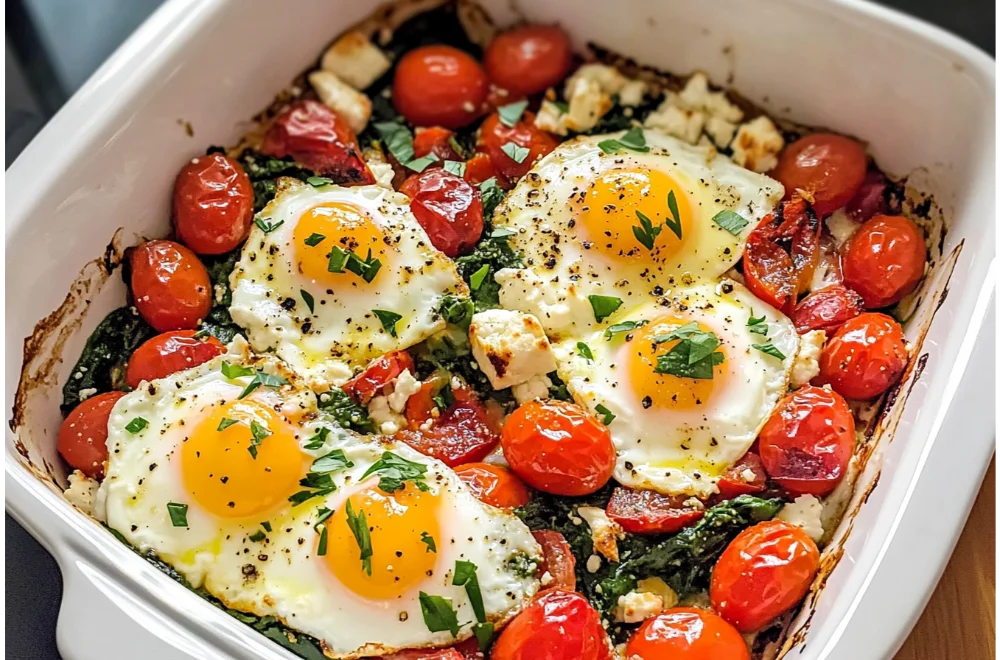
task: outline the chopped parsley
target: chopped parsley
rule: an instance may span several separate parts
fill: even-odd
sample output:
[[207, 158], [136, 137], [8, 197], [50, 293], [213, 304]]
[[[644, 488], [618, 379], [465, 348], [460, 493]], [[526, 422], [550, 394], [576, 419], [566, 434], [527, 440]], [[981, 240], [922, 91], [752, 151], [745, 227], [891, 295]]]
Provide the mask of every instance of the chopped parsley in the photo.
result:
[[312, 450], [320, 449], [325, 443], [330, 433], [330, 429], [322, 426], [318, 431], [316, 435], [311, 438], [304, 446], [305, 449]]
[[470, 324], [475, 311], [475, 305], [471, 298], [449, 294], [443, 297], [440, 306], [438, 310], [446, 322], [459, 326], [467, 330]]
[[300, 290], [300, 294], [303, 300], [311, 313], [315, 312], [314, 311], [314, 298], [308, 291], [304, 290]]
[[616, 417], [607, 407], [602, 404], [598, 404], [595, 408], [596, 412], [601, 415], [602, 423], [606, 426], [610, 424]]
[[266, 533], [262, 530], [256, 530], [253, 534], [249, 535], [248, 540], [255, 543], [263, 541], [266, 537]]
[[662, 231], [663, 225], [653, 226], [652, 221], [644, 214], [636, 209], [636, 214], [640, 223], [639, 226], [633, 226], [632, 230], [635, 237], [647, 250], [652, 251], [655, 240]]
[[251, 422], [250, 427], [252, 437], [248, 450], [252, 457], [256, 460], [258, 453], [258, 448], [264, 439], [270, 435], [272, 432], [255, 420]]
[[606, 340], [609, 340], [618, 334], [631, 332], [638, 328], [648, 324], [648, 320], [642, 320], [638, 321], [625, 321], [614, 324], [606, 329], [604, 336]]
[[653, 370], [657, 373], [672, 375], [679, 377], [698, 379], [712, 379], [715, 366], [723, 363], [724, 355], [716, 350], [720, 344], [718, 337], [714, 333], [702, 331], [696, 322], [690, 322], [666, 334], [654, 338], [654, 344], [680, 340], [668, 353], [657, 356], [657, 363]]
[[454, 404], [456, 400], [450, 383], [447, 383], [439, 392], [432, 397], [433, 402], [440, 412], [444, 412]]
[[667, 198], [668, 208], [673, 218], [664, 219], [664, 224], [673, 232], [678, 239], [682, 239], [682, 228], [680, 216], [674, 191], [670, 190]]
[[369, 248], [366, 259], [362, 259], [350, 250], [345, 251], [338, 246], [333, 246], [329, 258], [327, 270], [334, 273], [342, 273], [346, 270], [359, 276], [366, 282], [371, 283], [379, 271], [382, 264], [377, 258], [373, 258]]
[[362, 565], [368, 576], [372, 575], [371, 557], [373, 553], [369, 528], [366, 519], [365, 511], [361, 510], [355, 513], [352, 504], [348, 498], [345, 508], [347, 523], [356, 541], [360, 551], [360, 558]]
[[423, 172], [430, 165], [440, 160], [436, 154], [432, 153], [429, 153], [425, 156], [408, 161], [404, 164], [407, 168], [419, 173]]
[[485, 279], [489, 275], [490, 267], [488, 264], [484, 264], [481, 268], [471, 275], [469, 283], [470, 289], [473, 291], [478, 291]]
[[458, 161], [447, 160], [443, 162], [443, 169], [448, 172], [460, 177], [464, 177], [466, 169], [466, 164], [462, 162]]
[[589, 295], [588, 299], [592, 307], [597, 323], [602, 322], [616, 311], [623, 303], [622, 299], [612, 296]]
[[333, 184], [332, 180], [326, 177], [318, 176], [311, 176], [306, 178], [306, 183], [314, 187], [316, 187]]
[[324, 497], [337, 489], [329, 472], [344, 468], [352, 467], [353, 463], [344, 455], [343, 450], [337, 449], [315, 460], [306, 476], [299, 482], [305, 489], [294, 494], [288, 498], [293, 506], [297, 506], [315, 497]]
[[407, 163], [414, 159], [413, 138], [409, 130], [403, 125], [397, 122], [378, 122], [374, 125], [387, 149], [400, 163]]
[[506, 194], [503, 189], [499, 186], [496, 178], [492, 177], [479, 184], [479, 188], [483, 209], [483, 214], [485, 218], [491, 217], [496, 208], [504, 198]]
[[424, 481], [424, 476], [427, 470], [426, 465], [408, 460], [386, 450], [380, 458], [362, 475], [361, 481], [375, 473], [380, 475], [379, 487], [383, 492], [390, 493], [405, 488], [405, 481], [412, 481], [417, 488], [422, 491], [427, 491], [428, 487]]
[[784, 360], [786, 356], [771, 342], [767, 342], [766, 344], [751, 344], [752, 348], [759, 350], [761, 352], [776, 358], [780, 360]]
[[264, 521], [260, 523], [261, 527], [263, 528], [265, 532], [271, 532], [272, 528], [271, 524], [267, 521]]
[[634, 127], [618, 138], [603, 140], [597, 144], [601, 150], [606, 153], [613, 154], [625, 149], [642, 153], [648, 152], [650, 149], [646, 144], [644, 133], [642, 127]]
[[218, 432], [224, 431], [227, 428], [235, 424], [239, 423], [239, 421], [234, 419], [224, 417], [221, 419], [217, 429]]
[[475, 614], [478, 622], [482, 623], [486, 621], [485, 610], [480, 585], [478, 581], [477, 571], [477, 567], [474, 563], [457, 559], [452, 582], [454, 586], [464, 586]]
[[172, 502], [168, 502], [166, 506], [171, 522], [174, 527], [187, 527], [188, 525], [187, 517], [188, 505], [186, 504]]
[[135, 434], [148, 427], [148, 421], [141, 417], [136, 417], [129, 422], [125, 427], [126, 431], [131, 434]]
[[430, 632], [450, 631], [453, 637], [457, 636], [460, 627], [457, 618], [457, 614], [452, 605], [452, 601], [447, 598], [428, 594], [422, 591], [418, 593], [421, 610], [425, 624]]
[[284, 219], [276, 223], [272, 223], [259, 216], [255, 216], [254, 220], [254, 224], [262, 230], [265, 234], [269, 234], [285, 223]]
[[254, 377], [239, 396], [240, 400], [262, 386], [274, 388], [278, 388], [282, 385], [288, 384], [288, 381], [283, 377], [266, 373], [260, 370], [257, 370]]
[[250, 367], [246, 367], [232, 364], [224, 360], [221, 365], [221, 370], [224, 377], [228, 379], [234, 379], [245, 376], [251, 375], [254, 373], [254, 369]]
[[311, 471], [317, 473], [326, 473], [341, 469], [353, 467], [353, 462], [347, 459], [343, 449], [336, 449], [323, 456], [316, 459], [311, 466]]
[[504, 125], [510, 127], [514, 127], [520, 120], [528, 104], [528, 100], [524, 100], [499, 107], [497, 110], [500, 122]]
[[314, 247], [320, 244], [326, 237], [325, 235], [317, 233], [313, 233], [303, 241], [308, 247]]
[[583, 342], [576, 343], [577, 353], [589, 361], [593, 362], [594, 358], [593, 352], [587, 344]]
[[489, 236], [491, 238], [505, 238], [516, 235], [517, 232], [511, 229], [503, 227], [498, 227], [491, 232]]
[[731, 234], [735, 236], [739, 235], [742, 230], [749, 224], [749, 221], [739, 214], [730, 210], [723, 210], [713, 216], [712, 221]]
[[501, 146], [501, 149], [504, 153], [518, 164], [523, 163], [528, 156], [530, 152], [529, 148], [522, 147], [513, 142], [508, 142]]
[[426, 530], [421, 533], [421, 542], [425, 543], [427, 546], [426, 552], [430, 552], [437, 553], [436, 544], [435, 540], [433, 538]]
[[317, 524], [314, 529], [320, 536], [317, 551], [317, 556], [325, 556], [327, 552], [328, 540], [328, 530], [326, 524]]
[[372, 312], [378, 319], [382, 326], [383, 330], [393, 337], [397, 337], [396, 324], [402, 319], [401, 315], [391, 311], [373, 309]]
[[767, 317], [754, 317], [751, 309], [751, 315], [747, 322], [747, 327], [751, 333], [758, 334], [766, 337], [769, 331], [769, 326], [765, 323]]
[[485, 653], [489, 647], [494, 633], [494, 624], [491, 622], [485, 622], [481, 623], [478, 623], [473, 626], [472, 630], [481, 651]]

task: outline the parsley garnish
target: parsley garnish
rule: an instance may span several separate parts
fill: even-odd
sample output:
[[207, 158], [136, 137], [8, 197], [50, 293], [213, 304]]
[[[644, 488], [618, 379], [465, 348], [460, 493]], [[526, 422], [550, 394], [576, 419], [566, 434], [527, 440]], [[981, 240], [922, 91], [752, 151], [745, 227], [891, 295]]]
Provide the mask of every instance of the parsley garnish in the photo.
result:
[[254, 224], [262, 230], [266, 234], [270, 233], [279, 227], [284, 224], [284, 220], [272, 224], [259, 215], [254, 218]]
[[368, 250], [367, 257], [363, 260], [350, 250], [345, 251], [338, 246], [334, 246], [330, 254], [327, 271], [335, 273], [342, 273], [346, 270], [360, 276], [366, 282], [371, 283], [381, 268], [381, 263], [377, 258], [373, 258], [371, 249]]
[[650, 149], [646, 144], [644, 133], [642, 127], [634, 127], [617, 139], [610, 139], [604, 140], [598, 143], [599, 148], [606, 153], [612, 154], [624, 149], [644, 153], [649, 151]]
[[188, 505], [186, 504], [172, 502], [168, 502], [166, 506], [171, 522], [174, 527], [187, 527], [188, 525], [187, 517]]
[[506, 193], [499, 187], [496, 177], [491, 177], [478, 185], [481, 197], [484, 217], [490, 217], [496, 208], [504, 198]]
[[607, 407], [602, 404], [598, 404], [595, 408], [595, 411], [602, 416], [602, 423], [606, 426], [610, 424], [616, 417]]
[[667, 197], [668, 207], [672, 217], [664, 220], [664, 224], [673, 232], [678, 239], [682, 239], [682, 228], [680, 216], [674, 191], [670, 190]]
[[502, 227], [496, 227], [490, 234], [489, 238], [506, 238], [518, 234], [514, 230]]
[[404, 126], [397, 122], [378, 122], [373, 125], [380, 135], [384, 144], [392, 155], [401, 163], [406, 163], [414, 159], [413, 138], [409, 130]]
[[431, 398], [441, 413], [450, 408], [456, 401], [451, 385], [448, 383], [435, 395]]
[[386, 450], [380, 458], [361, 476], [362, 481], [373, 473], [380, 473], [379, 488], [387, 494], [404, 488], [406, 481], [412, 481], [417, 488], [422, 491], [427, 491], [428, 487], [424, 481], [424, 475], [427, 470], [426, 465], [408, 460]]
[[652, 251], [656, 237], [662, 232], [663, 226], [661, 225], [653, 226], [652, 221], [644, 214], [636, 209], [636, 214], [639, 220], [640, 225], [631, 227], [635, 237], [646, 249]]
[[478, 622], [486, 622], [485, 610], [481, 590], [476, 571], [477, 567], [474, 563], [457, 559], [453, 579], [453, 585], [458, 586], [464, 586], [470, 601]]
[[223, 361], [221, 365], [221, 371], [225, 378], [229, 379], [233, 379], [253, 374], [254, 372], [253, 368], [236, 365]]
[[423, 617], [425, 624], [430, 632], [450, 631], [453, 637], [457, 636], [459, 629], [457, 615], [450, 599], [444, 597], [431, 595], [421, 591], [419, 595], [419, 600]]
[[347, 459], [343, 449], [336, 449], [323, 456], [316, 459], [311, 466], [311, 472], [318, 473], [327, 473], [336, 470], [353, 467], [353, 462]]
[[[316, 497], [324, 497], [334, 491], [336, 487], [329, 473], [334, 470], [352, 467], [353, 463], [345, 455], [342, 449], [336, 449], [314, 461], [306, 477], [299, 482], [305, 489], [294, 494], [288, 498], [294, 507]], [[320, 430], [319, 434], [311, 440], [310, 444], [320, 439], [324, 441], [329, 430], [324, 428]]]
[[780, 360], [784, 360], [786, 356], [776, 347], [770, 342], [763, 344], [752, 344], [751, 346], [761, 352], [779, 359]]
[[300, 290], [300, 294], [303, 300], [311, 313], [315, 312], [314, 311], [314, 297], [310, 293], [305, 290]]
[[418, 173], [422, 172], [431, 164], [440, 160], [436, 154], [432, 153], [428, 153], [427, 155], [404, 163], [405, 167]]
[[484, 264], [483, 266], [471, 275], [469, 283], [471, 291], [477, 291], [482, 285], [490, 270], [490, 266], [488, 264]]
[[220, 432], [233, 425], [239, 423], [238, 420], [233, 419], [229, 418], [222, 418], [217, 428], [217, 431]]
[[718, 225], [723, 229], [736, 236], [749, 224], [749, 221], [739, 214], [730, 210], [723, 210], [713, 216], [712, 221]]
[[286, 379], [282, 377], [266, 373], [258, 369], [254, 377], [239, 396], [239, 399], [244, 398], [261, 386], [277, 388], [288, 383]]
[[325, 556], [327, 551], [328, 539], [328, 530], [326, 524], [318, 523], [314, 526], [314, 530], [320, 535], [317, 551], [317, 556]]
[[435, 540], [433, 538], [426, 530], [421, 533], [421, 541], [427, 545], [426, 552], [430, 552], [437, 553]]
[[258, 452], [257, 448], [265, 438], [272, 434], [270, 433], [272, 432], [255, 420], [251, 422], [250, 428], [252, 436], [248, 450], [252, 457], [256, 460]]
[[648, 320], [642, 320], [638, 321], [623, 321], [612, 325], [607, 328], [604, 334], [605, 339], [609, 340], [618, 334], [631, 332], [638, 328], [647, 324]]
[[369, 528], [367, 524], [365, 512], [361, 509], [356, 515], [349, 498], [346, 503], [346, 517], [348, 526], [352, 533], [358, 545], [363, 568], [370, 577], [372, 573], [371, 559], [373, 552], [372, 548]]
[[525, 100], [499, 107], [497, 110], [500, 122], [506, 126], [513, 127], [520, 121], [524, 111], [527, 107], [529, 101]]
[[467, 330], [471, 322], [472, 317], [475, 312], [475, 307], [474, 303], [470, 298], [466, 297], [450, 295], [445, 295], [442, 299], [439, 309], [439, 311], [446, 322], [457, 325]]
[[490, 622], [484, 622], [482, 623], [478, 623], [473, 626], [472, 631], [477, 641], [480, 650], [484, 653], [488, 649], [494, 633], [494, 624]]
[[313, 233], [303, 241], [308, 246], [313, 247], [319, 244], [324, 240], [325, 240], [326, 236], [318, 233]]
[[325, 427], [320, 427], [316, 435], [311, 438], [304, 446], [305, 449], [312, 450], [320, 449], [325, 443], [330, 432], [330, 429]]
[[501, 146], [501, 149], [504, 153], [518, 164], [523, 163], [528, 156], [530, 152], [529, 148], [522, 147], [513, 142], [508, 142]]
[[593, 362], [594, 358], [592, 351], [588, 345], [583, 342], [578, 342], [576, 346], [578, 354], [583, 357], [589, 361]]
[[260, 523], [261, 527], [267, 532], [271, 532], [272, 531], [272, 527], [270, 523], [267, 521], [265, 521]]
[[401, 320], [402, 316], [392, 311], [372, 309], [372, 312], [379, 320], [383, 328], [383, 330], [393, 337], [397, 337], [396, 324]]
[[751, 333], [762, 335], [766, 337], [769, 331], [768, 325], [765, 323], [766, 317], [754, 317], [751, 309], [751, 314], [746, 325]]
[[261, 530], [257, 530], [247, 538], [251, 542], [258, 542], [263, 541], [266, 537], [266, 533]]
[[332, 180], [326, 177], [318, 176], [311, 176], [306, 178], [306, 182], [310, 185], [316, 187], [332, 184], [333, 182]]
[[624, 303], [621, 299], [611, 296], [589, 295], [588, 299], [592, 307], [597, 323], [602, 322], [619, 308]]
[[135, 434], [148, 427], [148, 421], [141, 417], [136, 417], [129, 422], [125, 427], [126, 431], [131, 434]]
[[695, 379], [712, 379], [714, 367], [724, 361], [723, 353], [714, 351], [721, 344], [714, 333], [702, 331], [696, 322], [690, 322], [665, 335], [655, 337], [653, 343], [657, 344], [676, 340], [681, 340], [668, 353], [658, 356], [654, 372]]
[[464, 177], [466, 169], [466, 164], [458, 161], [447, 160], [443, 162], [443, 169], [448, 172], [460, 177]]

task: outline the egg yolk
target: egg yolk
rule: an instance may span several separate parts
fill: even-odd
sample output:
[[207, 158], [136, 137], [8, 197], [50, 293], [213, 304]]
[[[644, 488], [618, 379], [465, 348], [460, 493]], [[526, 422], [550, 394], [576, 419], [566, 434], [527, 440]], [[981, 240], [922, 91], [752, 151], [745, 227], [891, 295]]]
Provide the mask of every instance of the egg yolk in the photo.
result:
[[299, 269], [307, 278], [332, 286], [348, 284], [362, 287], [367, 284], [363, 278], [344, 267], [341, 272], [330, 272], [331, 254], [335, 247], [346, 252], [353, 252], [359, 259], [366, 260], [370, 249], [372, 259], [378, 259], [384, 267], [388, 250], [387, 238], [381, 227], [368, 215], [353, 205], [333, 202], [319, 205], [310, 209], [299, 217], [293, 232], [294, 248]]
[[[617, 169], [605, 172], [592, 181], [578, 208], [578, 220], [585, 234], [585, 238], [594, 248], [613, 258], [630, 259], [648, 256], [656, 260], [667, 259], [679, 251], [684, 243], [690, 240], [695, 226], [688, 197], [681, 185], [669, 175], [659, 170], [633, 169]], [[635, 234], [632, 228], [637, 228], [651, 239], [652, 249], [648, 248]], [[643, 228], [640, 214], [649, 221], [651, 230]], [[676, 217], [670, 203], [672, 191]]]
[[[634, 390], [643, 403], [644, 408], [652, 407], [679, 410], [694, 409], [707, 403], [715, 390], [722, 387], [728, 370], [725, 362], [715, 365], [712, 370], [712, 378], [696, 378], [655, 372], [658, 358], [669, 353], [683, 340], [679, 339], [663, 342], [656, 341], [691, 321], [677, 316], [667, 316], [658, 319], [635, 331], [632, 340], [626, 345], [629, 380]], [[714, 332], [711, 328], [699, 322], [697, 327], [704, 332]], [[726, 354], [721, 344], [713, 351]]]
[[288, 497], [295, 492], [307, 468], [307, 457], [301, 452], [292, 426], [274, 410], [255, 400], [245, 399], [227, 403], [214, 409], [211, 415], [198, 424], [181, 445], [181, 468], [186, 488], [195, 501], [204, 509], [218, 516], [236, 518], [259, 514], [287, 501]]
[[438, 554], [430, 549], [430, 538], [439, 550], [444, 544], [438, 525], [440, 502], [438, 496], [418, 489], [408, 482], [403, 489], [387, 494], [374, 485], [352, 494], [348, 499], [357, 524], [363, 511], [372, 549], [370, 576], [361, 559], [359, 544], [348, 521], [346, 502], [340, 505], [328, 522], [328, 549], [324, 559], [338, 581], [360, 596], [370, 599], [385, 600], [399, 597], [417, 584], [433, 575]]

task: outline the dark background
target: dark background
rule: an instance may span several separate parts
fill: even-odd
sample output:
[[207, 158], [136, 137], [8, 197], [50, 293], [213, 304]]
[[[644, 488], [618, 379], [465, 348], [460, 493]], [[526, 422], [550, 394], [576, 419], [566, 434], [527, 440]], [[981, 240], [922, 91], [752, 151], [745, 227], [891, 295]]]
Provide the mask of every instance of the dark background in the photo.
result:
[[[7, 19], [5, 53], [6, 85], [6, 115], [5, 166], [9, 166], [40, 128], [105, 59], [162, 1], [159, 0], [5, 0]], [[8, 515], [5, 519], [6, 551], [6, 657], [16, 659], [58, 659], [55, 641], [55, 625], [61, 594], [61, 580], [56, 562]], [[897, 8], [936, 24], [967, 39], [991, 55], [995, 55], [996, 4], [990, 0], [881, 0], [881, 4]]]

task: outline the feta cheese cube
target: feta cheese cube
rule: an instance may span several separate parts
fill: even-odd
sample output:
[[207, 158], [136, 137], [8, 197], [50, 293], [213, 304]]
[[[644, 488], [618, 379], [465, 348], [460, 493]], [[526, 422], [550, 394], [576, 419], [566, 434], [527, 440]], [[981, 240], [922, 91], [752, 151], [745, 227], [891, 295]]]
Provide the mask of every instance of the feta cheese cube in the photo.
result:
[[822, 523], [823, 503], [813, 495], [806, 494], [798, 497], [792, 502], [784, 506], [776, 517], [790, 524], [801, 527], [811, 539], [818, 542], [823, 537], [824, 531]]
[[392, 435], [406, 426], [406, 421], [404, 416], [394, 411], [389, 404], [388, 397], [380, 395], [372, 398], [368, 405], [368, 409], [369, 415], [381, 434], [384, 435]]
[[646, 118], [644, 125], [649, 128], [657, 129], [667, 134], [692, 144], [697, 142], [705, 125], [706, 115], [700, 111], [681, 107], [674, 99], [674, 95], [670, 94], [659, 107]]
[[536, 399], [549, 399], [549, 389], [552, 385], [551, 379], [546, 375], [536, 375], [527, 381], [512, 387], [512, 391], [515, 398], [519, 404]]
[[790, 383], [793, 388], [799, 388], [809, 383], [820, 372], [819, 359], [827, 337], [824, 330], [814, 330], [808, 332], [800, 337], [799, 350], [793, 362], [790, 377]]
[[69, 502], [88, 515], [94, 515], [94, 502], [98, 490], [99, 484], [96, 480], [88, 477], [78, 470], [74, 470], [68, 477], [69, 483], [69, 487], [63, 492], [64, 496]]
[[768, 172], [776, 166], [778, 161], [777, 156], [784, 145], [784, 140], [780, 132], [769, 118], [762, 115], [751, 121], [741, 125], [735, 136], [732, 147], [732, 160], [739, 165], [746, 168], [759, 173]]
[[616, 539], [624, 537], [624, 533], [620, 526], [609, 518], [603, 509], [596, 507], [579, 507], [576, 512], [590, 527], [594, 550], [609, 560], [615, 562], [619, 562], [619, 556]]
[[615, 611], [615, 620], [624, 623], [639, 623], [650, 617], [658, 614], [664, 610], [663, 597], [653, 593], [642, 593], [633, 591], [618, 598], [618, 605]]
[[536, 375], [544, 375], [556, 369], [556, 363], [549, 342], [541, 325], [534, 315], [514, 311], [498, 309], [477, 313], [473, 316], [469, 331], [469, 339], [472, 353], [479, 367], [487, 377], [495, 389], [502, 389], [526, 382]]
[[337, 76], [356, 90], [364, 90], [390, 69], [391, 63], [385, 53], [360, 32], [351, 32], [342, 36], [327, 49], [321, 58], [321, 68]]
[[371, 103], [367, 96], [343, 82], [337, 75], [325, 70], [318, 70], [309, 74], [308, 78], [310, 83], [323, 103], [343, 118], [356, 133], [363, 131], [371, 115]]
[[392, 392], [387, 395], [387, 401], [391, 410], [398, 413], [402, 413], [410, 396], [420, 391], [423, 384], [410, 373], [409, 369], [406, 369], [397, 376], [394, 382]]

